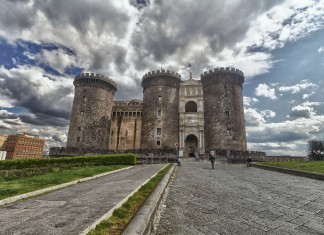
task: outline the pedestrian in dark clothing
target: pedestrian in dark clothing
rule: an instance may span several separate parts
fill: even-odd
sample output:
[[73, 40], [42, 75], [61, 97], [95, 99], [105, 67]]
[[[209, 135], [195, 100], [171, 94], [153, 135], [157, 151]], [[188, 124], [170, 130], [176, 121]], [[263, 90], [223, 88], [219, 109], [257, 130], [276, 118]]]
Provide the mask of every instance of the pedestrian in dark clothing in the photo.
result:
[[246, 166], [249, 167], [250, 167], [252, 162], [252, 158], [250, 157], [249, 156], [246, 160]]
[[210, 154], [209, 155], [209, 159], [212, 165], [212, 169], [214, 169], [215, 157], [214, 155]]

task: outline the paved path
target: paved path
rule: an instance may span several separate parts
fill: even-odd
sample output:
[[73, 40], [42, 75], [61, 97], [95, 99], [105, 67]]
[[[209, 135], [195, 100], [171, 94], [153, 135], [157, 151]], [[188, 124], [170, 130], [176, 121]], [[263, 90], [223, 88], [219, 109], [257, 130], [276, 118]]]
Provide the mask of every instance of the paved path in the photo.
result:
[[136, 166], [131, 169], [119, 172], [72, 186], [46, 194], [0, 207], [0, 235], [23, 234], [37, 235], [50, 234], [69, 234], [79, 234], [134, 190], [163, 167], [164, 163], [159, 165], [154, 165]]
[[290, 234], [296, 235], [303, 234], [324, 234], [324, 182], [316, 180], [258, 169], [253, 167], [248, 168], [242, 165], [215, 164], [215, 170], [212, 170], [209, 162], [200, 163], [183, 161], [182, 166], [177, 168], [161, 217], [156, 234], [192, 234], [196, 235], [203, 234], [279, 234], [285, 235]]

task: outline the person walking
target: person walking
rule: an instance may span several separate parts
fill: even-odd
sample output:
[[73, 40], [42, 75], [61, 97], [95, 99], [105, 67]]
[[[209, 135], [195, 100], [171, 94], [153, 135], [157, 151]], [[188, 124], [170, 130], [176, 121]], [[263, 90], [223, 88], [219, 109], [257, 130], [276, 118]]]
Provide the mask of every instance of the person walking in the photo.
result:
[[212, 169], [214, 169], [215, 157], [215, 156], [209, 153], [209, 159], [212, 165]]

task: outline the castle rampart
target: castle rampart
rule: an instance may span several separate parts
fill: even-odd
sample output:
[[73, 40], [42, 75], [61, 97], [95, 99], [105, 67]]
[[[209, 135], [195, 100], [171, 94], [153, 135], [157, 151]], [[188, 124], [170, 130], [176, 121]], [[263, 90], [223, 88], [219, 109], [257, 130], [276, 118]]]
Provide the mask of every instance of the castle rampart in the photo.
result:
[[173, 71], [157, 70], [148, 73], [144, 75], [142, 80], [143, 92], [143, 102], [142, 125], [142, 131], [141, 148], [173, 148], [179, 140], [178, 133], [178, 120], [179, 98], [179, 88], [181, 80], [181, 76]]
[[246, 149], [246, 141], [245, 126], [243, 102], [242, 87], [244, 80], [244, 74], [239, 70], [234, 68], [222, 67], [207, 71], [201, 74], [201, 79], [203, 86], [205, 113], [205, 125], [206, 123], [205, 131], [206, 149], [227, 149], [245, 151]]
[[75, 92], [70, 123], [67, 143], [67, 147], [84, 148], [108, 149], [110, 131], [110, 124], [114, 93], [117, 91], [117, 84], [105, 76], [92, 73], [84, 73], [75, 77], [74, 82], [75, 88]]

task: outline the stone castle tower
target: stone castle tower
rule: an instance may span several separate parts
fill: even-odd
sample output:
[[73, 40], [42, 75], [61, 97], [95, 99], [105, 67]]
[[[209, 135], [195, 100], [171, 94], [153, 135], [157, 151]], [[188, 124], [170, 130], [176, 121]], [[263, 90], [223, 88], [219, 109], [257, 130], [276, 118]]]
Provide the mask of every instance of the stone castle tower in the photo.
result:
[[205, 147], [208, 149], [229, 149], [245, 151], [247, 149], [246, 142], [245, 122], [244, 115], [243, 99], [242, 90], [242, 85], [244, 81], [244, 77], [243, 72], [237, 69], [225, 67], [227, 68], [215, 68], [217, 69], [207, 71], [201, 74], [201, 80], [203, 88], [205, 112]]
[[181, 75], [173, 71], [163, 69], [149, 72], [142, 77], [143, 101], [138, 100], [124, 101], [113, 101], [114, 95], [117, 89], [115, 83], [110, 79], [101, 75], [87, 73], [76, 76], [74, 81], [75, 93], [68, 136], [67, 147], [71, 147], [83, 149], [98, 149], [116, 151], [123, 151], [139, 149], [177, 149], [184, 157], [191, 156], [195, 153], [203, 153], [211, 151], [226, 150], [247, 151], [242, 89], [244, 78], [242, 71], [234, 68], [222, 67], [207, 71], [201, 74], [201, 79], [192, 79], [191, 72], [188, 80], [181, 81]]
[[178, 130], [179, 89], [181, 79], [181, 75], [175, 72], [167, 70], [157, 70], [145, 74], [142, 79], [143, 93], [142, 131], [141, 148], [147, 149], [148, 148], [159, 148], [163, 147], [168, 148], [174, 148], [179, 141]]
[[74, 80], [75, 92], [70, 123], [67, 143], [67, 147], [103, 149], [108, 149], [108, 147], [110, 132], [111, 117], [114, 95], [117, 89], [116, 83], [109, 78], [102, 75], [91, 73], [82, 73], [84, 74], [77, 75]]

